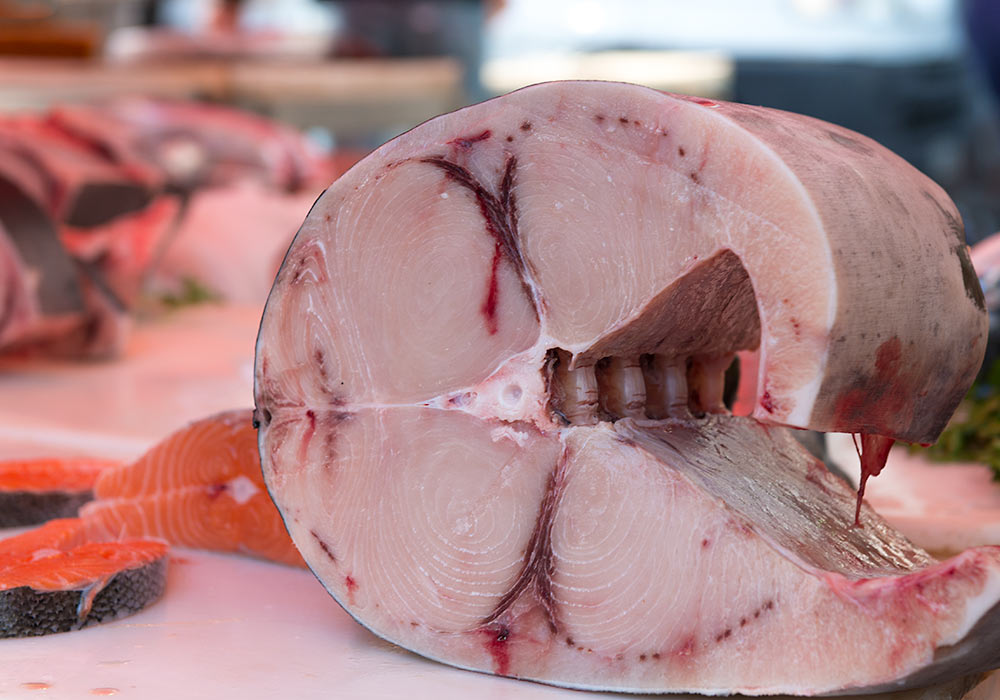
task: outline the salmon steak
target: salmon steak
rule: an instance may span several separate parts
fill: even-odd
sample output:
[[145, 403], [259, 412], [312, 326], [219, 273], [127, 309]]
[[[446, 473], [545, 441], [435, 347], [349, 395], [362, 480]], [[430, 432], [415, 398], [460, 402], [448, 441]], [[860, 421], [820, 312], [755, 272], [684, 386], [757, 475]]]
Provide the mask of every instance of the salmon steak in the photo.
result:
[[13, 527], [38, 524], [54, 518], [67, 518], [76, 517], [79, 507], [93, 499], [93, 486], [102, 472], [120, 465], [117, 461], [84, 457], [74, 458], [46, 458], [0, 461], [0, 527]]
[[[338, 603], [378, 637], [456, 667], [575, 688], [627, 691], [813, 695], [918, 688], [1000, 665], [1000, 547], [980, 547], [939, 562], [890, 527], [792, 437], [791, 428], [858, 434], [864, 477], [877, 474], [893, 441], [933, 442], [973, 380], [984, 354], [987, 320], [958, 211], [940, 187], [880, 145], [854, 132], [804, 116], [612, 83], [566, 82], [537, 85], [433, 119], [377, 149], [332, 185], [316, 202], [289, 249], [264, 310], [256, 348], [255, 395], [261, 463], [266, 484], [304, 560]], [[724, 375], [736, 352], [759, 353], [752, 415], [732, 416], [723, 402]]]
[[119, 618], [137, 612], [158, 599], [166, 587], [167, 543], [160, 541], [138, 539], [110, 541], [96, 533], [80, 518], [53, 519], [39, 528], [0, 541], [0, 637], [34, 636], [67, 631]]
[[109, 537], [158, 537], [174, 545], [247, 555], [301, 567], [302, 559], [287, 533], [263, 482], [251, 409], [229, 411], [197, 420], [173, 432], [134, 462], [103, 472], [94, 485], [95, 499], [80, 510], [80, 514], [94, 531]]

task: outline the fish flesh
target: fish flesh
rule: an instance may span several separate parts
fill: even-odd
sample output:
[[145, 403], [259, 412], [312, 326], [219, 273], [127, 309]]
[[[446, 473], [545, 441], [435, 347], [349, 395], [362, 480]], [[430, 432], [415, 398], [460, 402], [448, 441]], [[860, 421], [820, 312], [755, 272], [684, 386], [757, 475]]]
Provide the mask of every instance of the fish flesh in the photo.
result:
[[[121, 250], [141, 251], [136, 241], [147, 237], [143, 228], [129, 227], [128, 222], [149, 219], [149, 212], [160, 212], [163, 205], [149, 205], [152, 194], [141, 186], [129, 191], [127, 175], [63, 136], [28, 117], [0, 120], [0, 234], [5, 240], [4, 286], [16, 292], [11, 299], [19, 302], [18, 314], [0, 313], [0, 349], [7, 351], [29, 348], [36, 352], [98, 358], [120, 354], [129, 327], [126, 305], [133, 300], [141, 273], [137, 268], [143, 259], [122, 263]], [[107, 230], [125, 231], [126, 237], [109, 245]], [[152, 233], [157, 238], [164, 228]]]
[[106, 223], [119, 216], [141, 210], [149, 204], [155, 193], [152, 188], [91, 150], [85, 145], [43, 119], [26, 115], [0, 118], [0, 152], [7, 159], [20, 161], [32, 170], [32, 191], [59, 222], [78, 227], [88, 227]]
[[[1000, 665], [1000, 548], [982, 546], [940, 563], [896, 533], [789, 435], [788, 427], [861, 434], [863, 474], [875, 475], [891, 441], [933, 442], [968, 388], [984, 355], [987, 319], [958, 213], [944, 191], [895, 155], [861, 135], [808, 117], [614, 83], [566, 82], [533, 86], [429, 121], [375, 151], [331, 186], [315, 205], [292, 243], [265, 307], [256, 351], [255, 394], [261, 461], [267, 486], [306, 562], [335, 599], [373, 633], [425, 656], [465, 668], [570, 687], [645, 692], [832, 694], [918, 687]], [[750, 416], [730, 416], [723, 400], [724, 374], [735, 353], [757, 352], [756, 392]]]
[[[232, 303], [263, 305], [288, 245], [319, 192], [292, 194], [269, 190], [258, 184], [247, 182], [236, 185], [200, 190], [190, 196], [184, 217], [153, 271], [149, 286], [157, 293], [179, 294], [184, 282], [193, 281], [219, 298]], [[228, 264], [220, 265], [219, 260], [226, 260]]]
[[[305, 211], [292, 218], [286, 213], [306, 208], [320, 190], [317, 178], [346, 163], [328, 159], [296, 130], [255, 115], [224, 107], [187, 102], [129, 98], [94, 104], [57, 106], [47, 113], [11, 115], [0, 120], [0, 353], [45, 354], [106, 359], [122, 355], [130, 332], [130, 315], [160, 264], [164, 267], [158, 278], [180, 286], [189, 278], [213, 290], [214, 277], [222, 277], [219, 296], [236, 299], [249, 295], [262, 302], [278, 264], [275, 245], [264, 251], [251, 244], [239, 248], [252, 270], [244, 280], [210, 273], [201, 281], [203, 250], [223, 244], [237, 228], [245, 244], [248, 233], [263, 241], [277, 241], [283, 251]], [[238, 223], [213, 215], [229, 193], [242, 193], [242, 186], [254, 187], [262, 197], [240, 207], [246, 220]], [[214, 228], [203, 230], [205, 202]]]
[[275, 190], [296, 191], [310, 181], [320, 167], [320, 153], [296, 130], [252, 113], [222, 106], [189, 101], [153, 99], [134, 96], [94, 105], [80, 104], [58, 106], [51, 112], [50, 121], [56, 127], [106, 153], [112, 161], [149, 179], [156, 178], [177, 191], [230, 184], [239, 180], [252, 180]]
[[34, 636], [69, 631], [133, 614], [160, 598], [166, 586], [167, 546], [163, 541], [143, 540], [124, 540], [108, 541], [92, 531], [84, 520], [70, 518], [53, 520], [38, 528], [0, 541], [0, 637]]
[[[24, 273], [25, 265], [21, 255], [0, 220], [0, 347], [24, 333], [38, 315], [36, 299], [31, 290], [28, 276]], [[0, 191], [4, 185], [0, 180]]]
[[0, 309], [0, 347], [38, 342], [73, 334], [87, 322], [88, 315], [79, 272], [59, 239], [58, 226], [31, 192], [30, 171], [18, 167], [17, 160], [0, 159], [0, 254], [2, 262], [4, 304]]
[[296, 566], [304, 565], [264, 485], [250, 409], [227, 412], [198, 420], [174, 432], [132, 463], [102, 472], [94, 486], [95, 500], [81, 508], [80, 515], [92, 529], [109, 537], [159, 537], [173, 545], [244, 554]]
[[106, 470], [120, 465], [118, 461], [93, 458], [42, 458], [0, 461], [0, 527], [14, 527], [38, 524], [52, 519], [75, 517], [79, 508], [85, 503], [93, 499], [93, 486], [100, 474]]

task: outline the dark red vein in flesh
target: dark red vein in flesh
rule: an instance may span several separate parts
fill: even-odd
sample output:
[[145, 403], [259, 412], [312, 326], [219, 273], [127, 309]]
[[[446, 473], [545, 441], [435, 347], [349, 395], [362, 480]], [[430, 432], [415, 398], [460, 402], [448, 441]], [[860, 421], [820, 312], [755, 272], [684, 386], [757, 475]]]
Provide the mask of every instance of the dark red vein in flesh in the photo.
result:
[[860, 448], [858, 442], [858, 436], [852, 433], [852, 437], [861, 467], [861, 473], [857, 497], [854, 527], [860, 527], [860, 511], [867, 481], [870, 476], [878, 476], [884, 467], [890, 450], [895, 441], [891, 438], [874, 434], [860, 433]]
[[490, 335], [497, 333], [497, 310], [499, 299], [499, 264], [502, 257], [506, 257], [514, 267], [527, 297], [532, 303], [537, 319], [538, 310], [534, 303], [534, 298], [526, 279], [527, 267], [520, 249], [517, 226], [516, 199], [513, 191], [515, 170], [517, 162], [515, 156], [508, 156], [505, 162], [504, 171], [498, 186], [498, 194], [493, 194], [464, 167], [442, 157], [436, 156], [422, 159], [421, 162], [433, 165], [443, 170], [447, 178], [467, 189], [475, 198], [485, 223], [486, 229], [495, 242], [496, 246], [491, 265], [491, 272], [487, 287], [487, 295], [481, 307]]
[[487, 329], [490, 335], [496, 334], [498, 330], [498, 326], [496, 318], [496, 314], [498, 295], [498, 271], [500, 262], [502, 258], [502, 247], [498, 240], [496, 243], [491, 265], [491, 271], [488, 286], [487, 296], [483, 303], [481, 310], [486, 319]]
[[492, 613], [483, 620], [483, 625], [493, 625], [509, 610], [525, 591], [532, 590], [547, 619], [551, 631], [555, 633], [558, 628], [558, 620], [550, 582], [554, 571], [554, 565], [551, 543], [551, 534], [555, 513], [565, 485], [565, 473], [567, 460], [565, 452], [550, 474], [543, 499], [540, 505], [533, 533], [525, 551], [522, 568], [515, 582], [501, 599]]
[[308, 450], [316, 428], [316, 416], [314, 411], [309, 410], [305, 413], [308, 419], [308, 426], [305, 431], [299, 447], [298, 456], [300, 462], [305, 463], [308, 454]]
[[468, 149], [476, 143], [487, 140], [492, 136], [492, 132], [487, 129], [476, 135], [467, 137], [460, 137], [447, 142], [450, 144], [462, 149]]

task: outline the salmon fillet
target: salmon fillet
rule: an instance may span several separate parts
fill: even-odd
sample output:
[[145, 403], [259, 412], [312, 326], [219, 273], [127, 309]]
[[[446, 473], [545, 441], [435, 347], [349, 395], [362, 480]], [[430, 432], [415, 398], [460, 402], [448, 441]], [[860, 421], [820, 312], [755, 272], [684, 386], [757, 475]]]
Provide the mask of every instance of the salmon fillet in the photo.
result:
[[304, 565], [284, 526], [263, 482], [251, 411], [247, 409], [223, 413], [196, 421], [170, 435], [134, 462], [102, 473], [94, 487], [96, 499], [80, 511], [92, 528], [116, 537], [160, 536], [174, 545], [245, 554], [297, 566]]
[[132, 614], [158, 599], [165, 589], [167, 544], [161, 541], [134, 539], [108, 541], [80, 518], [55, 519], [38, 528], [0, 541], [0, 637], [11, 637], [40, 635], [71, 630]]
[[83, 504], [93, 499], [93, 487], [99, 475], [104, 471], [119, 465], [117, 461], [92, 458], [43, 458], [27, 460], [9, 460], [0, 462], [0, 527], [14, 527], [41, 523], [51, 519], [73, 517]]

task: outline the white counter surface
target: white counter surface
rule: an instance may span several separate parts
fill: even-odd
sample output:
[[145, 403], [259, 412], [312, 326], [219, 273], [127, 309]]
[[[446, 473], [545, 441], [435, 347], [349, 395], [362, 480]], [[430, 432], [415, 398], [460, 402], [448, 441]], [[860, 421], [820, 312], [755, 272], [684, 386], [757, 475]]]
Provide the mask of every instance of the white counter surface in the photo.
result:
[[[334, 602], [308, 571], [233, 556], [178, 550], [171, 555], [167, 592], [161, 600], [133, 617], [75, 632], [36, 638], [0, 640], [0, 698], [83, 698], [109, 695], [146, 700], [182, 698], [234, 700], [285, 698], [366, 698], [528, 700], [535, 698], [600, 699], [626, 696], [571, 691], [457, 670], [419, 657], [380, 640], [358, 625]], [[169, 432], [190, 420], [218, 411], [252, 405], [252, 359], [259, 309], [206, 307], [177, 312], [137, 328], [126, 357], [114, 363], [0, 362], [0, 458], [52, 454], [86, 453], [128, 459], [136, 456]], [[955, 686], [884, 697], [894, 700], [955, 700], [958, 694]], [[966, 700], [1000, 699], [1000, 680], [995, 673]]]

